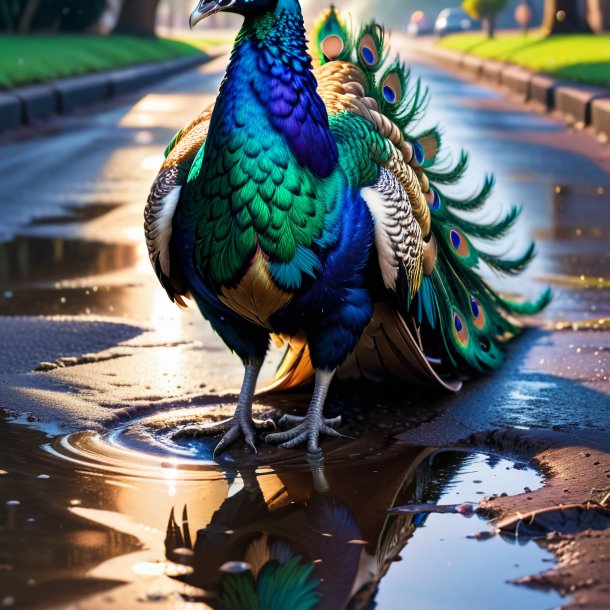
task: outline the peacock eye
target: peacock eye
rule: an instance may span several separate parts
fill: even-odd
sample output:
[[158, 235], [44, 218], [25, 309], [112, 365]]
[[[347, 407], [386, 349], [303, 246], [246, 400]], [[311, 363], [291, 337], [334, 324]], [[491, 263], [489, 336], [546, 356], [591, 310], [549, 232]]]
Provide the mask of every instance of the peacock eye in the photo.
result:
[[462, 345], [467, 345], [469, 340], [468, 329], [461, 316], [461, 315], [456, 312], [454, 314], [454, 326], [457, 338]]
[[382, 90], [385, 100], [392, 105], [399, 103], [402, 99], [403, 94], [402, 89], [401, 81], [397, 73], [390, 73], [383, 81], [382, 86]]
[[472, 297], [471, 300], [471, 308], [474, 320], [474, 324], [479, 330], [483, 330], [486, 325], [486, 317], [484, 309], [476, 298]]
[[320, 46], [325, 57], [331, 60], [335, 59], [343, 52], [344, 48], [344, 43], [341, 37], [337, 35], [329, 35], [321, 42]]
[[397, 97], [395, 92], [390, 86], [386, 85], [383, 89], [384, 96], [386, 100], [387, 101], [392, 104], [396, 101]]
[[413, 148], [414, 156], [415, 160], [418, 165], [422, 165], [425, 160], [425, 152], [423, 148], [419, 142], [415, 141], [410, 141]]
[[480, 313], [480, 308], [477, 300], [473, 298], [471, 301], [471, 307], [473, 315], [475, 319], [479, 317]]
[[455, 251], [459, 256], [466, 257], [470, 254], [470, 247], [468, 242], [462, 233], [457, 229], [451, 229], [449, 233], [450, 242], [453, 247]]
[[437, 191], [436, 190], [431, 188], [431, 191], [433, 198], [431, 203], [429, 203], [429, 207], [434, 211], [436, 211], [440, 210], [441, 206], [441, 202], [440, 197]]
[[370, 34], [366, 34], [361, 40], [359, 49], [360, 55], [365, 64], [370, 67], [374, 67], [379, 63], [379, 58], [375, 44], [373, 38]]

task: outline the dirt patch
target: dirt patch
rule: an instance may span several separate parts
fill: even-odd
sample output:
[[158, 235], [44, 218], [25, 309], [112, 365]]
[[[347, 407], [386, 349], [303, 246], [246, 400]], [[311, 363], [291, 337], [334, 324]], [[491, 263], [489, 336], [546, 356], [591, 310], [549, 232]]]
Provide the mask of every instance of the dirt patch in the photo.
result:
[[[584, 504], [591, 500], [601, 502], [610, 491], [610, 454], [601, 447], [594, 449], [582, 446], [577, 436], [546, 432], [528, 432], [518, 433], [511, 431], [476, 434], [469, 439], [469, 444], [486, 447], [501, 452], [518, 453], [522, 459], [530, 461], [546, 475], [546, 484], [539, 490], [512, 496], [501, 496], [485, 499], [481, 504], [480, 511], [496, 520], [547, 508], [573, 504]], [[537, 542], [554, 554], [559, 564], [549, 571], [519, 580], [519, 584], [546, 589], [554, 588], [563, 596], [570, 595], [572, 600], [565, 608], [586, 608], [592, 610], [610, 608], [610, 527], [603, 530], [586, 529], [575, 534], [561, 534], [553, 531]]]

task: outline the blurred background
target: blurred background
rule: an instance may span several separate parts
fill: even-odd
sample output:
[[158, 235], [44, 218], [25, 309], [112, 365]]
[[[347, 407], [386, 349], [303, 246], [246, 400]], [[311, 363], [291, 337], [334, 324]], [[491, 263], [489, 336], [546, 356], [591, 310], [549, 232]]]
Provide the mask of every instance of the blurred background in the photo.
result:
[[[74, 32], [107, 33], [111, 32], [151, 34], [156, 26], [171, 30], [187, 28], [188, 16], [194, 7], [194, 0], [1, 0], [0, 5], [0, 30], [4, 33], [41, 33]], [[545, 9], [552, 14], [563, 11], [569, 15], [575, 8], [594, 30], [599, 31], [609, 28], [610, 2], [606, 0], [498, 0], [436, 0], [404, 0], [380, 2], [369, 0], [334, 0], [337, 8], [350, 13], [357, 20], [373, 16], [379, 20], [392, 24], [394, 28], [403, 28], [407, 26], [413, 14], [423, 12], [430, 20], [436, 20], [443, 9], [476, 7], [490, 5], [498, 12], [497, 26], [512, 28], [522, 25], [518, 15], [523, 15], [523, 5], [530, 13], [529, 22], [533, 27], [541, 24]], [[224, 13], [219, 13], [201, 25], [205, 28], [231, 27], [239, 19]], [[329, 4], [323, 0], [301, 0], [306, 19], [312, 18]]]

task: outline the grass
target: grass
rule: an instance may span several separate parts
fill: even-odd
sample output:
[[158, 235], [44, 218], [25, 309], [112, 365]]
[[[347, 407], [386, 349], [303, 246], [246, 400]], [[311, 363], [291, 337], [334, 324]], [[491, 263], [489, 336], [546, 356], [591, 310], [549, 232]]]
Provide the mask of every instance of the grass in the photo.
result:
[[540, 33], [535, 31], [525, 36], [519, 33], [500, 33], [497, 38], [488, 41], [483, 34], [460, 34], [447, 37], [438, 42], [440, 47], [463, 52], [489, 59], [504, 61], [557, 77], [585, 84], [605, 86], [610, 86], [610, 35], [577, 34], [573, 35], [559, 35], [546, 38]]
[[216, 41], [194, 38], [185, 40], [171, 39], [146, 39], [124, 36], [83, 36], [79, 35], [31, 36], [4, 36], [0, 37], [0, 89], [9, 89], [29, 84], [46, 82], [61, 78], [150, 62], [190, 56], [204, 51]]

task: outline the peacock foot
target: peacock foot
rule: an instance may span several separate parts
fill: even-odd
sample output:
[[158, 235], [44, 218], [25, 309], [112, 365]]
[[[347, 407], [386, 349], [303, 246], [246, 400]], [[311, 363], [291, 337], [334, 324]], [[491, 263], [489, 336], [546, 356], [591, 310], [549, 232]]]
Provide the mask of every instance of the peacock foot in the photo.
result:
[[265, 442], [280, 443], [279, 447], [286, 448], [293, 448], [307, 442], [307, 449], [309, 454], [315, 455], [321, 452], [319, 445], [319, 437], [321, 434], [336, 438], [348, 438], [333, 429], [341, 424], [341, 417], [328, 419], [317, 413], [309, 413], [303, 417], [288, 415], [283, 416], [279, 421], [280, 426], [293, 425], [289, 430], [270, 434], [265, 437]]
[[206, 436], [215, 436], [224, 434], [214, 450], [214, 457], [220, 454], [240, 438], [243, 437], [247, 445], [257, 454], [255, 443], [256, 431], [264, 431], [275, 430], [276, 426], [273, 420], [269, 419], [265, 420], [256, 420], [249, 417], [242, 417], [237, 414], [233, 417], [213, 424], [201, 425], [196, 424], [184, 426], [173, 435], [177, 438], [200, 438]]

